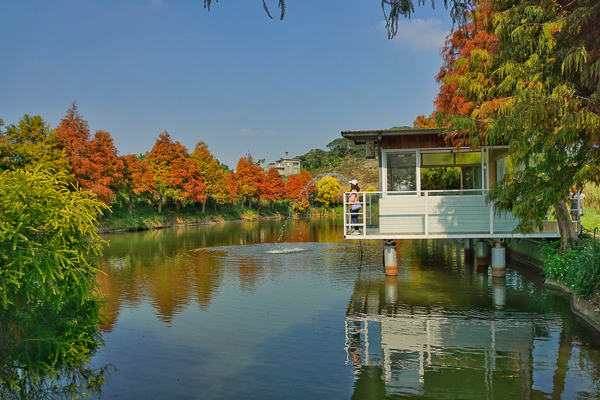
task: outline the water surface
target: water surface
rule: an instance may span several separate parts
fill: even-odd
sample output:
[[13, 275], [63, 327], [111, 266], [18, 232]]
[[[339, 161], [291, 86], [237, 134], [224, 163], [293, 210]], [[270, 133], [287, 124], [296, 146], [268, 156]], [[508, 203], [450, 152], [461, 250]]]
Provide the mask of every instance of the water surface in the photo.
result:
[[464, 260], [461, 244], [455, 241], [399, 241], [400, 276], [385, 278], [382, 269], [381, 243], [373, 241], [343, 241], [341, 219], [325, 218], [293, 223], [286, 227], [282, 243], [275, 243], [281, 234], [281, 221], [234, 223], [122, 234], [104, 235], [111, 243], [98, 262], [105, 274], [99, 278], [107, 298], [107, 324], [103, 327], [106, 345], [93, 360], [96, 366], [112, 363], [117, 369], [103, 392], [103, 398], [112, 399], [282, 399], [345, 399], [430, 398], [434, 399], [599, 398], [600, 341], [595, 333], [571, 314], [566, 297], [543, 289], [539, 274], [510, 263], [506, 278], [500, 279]]

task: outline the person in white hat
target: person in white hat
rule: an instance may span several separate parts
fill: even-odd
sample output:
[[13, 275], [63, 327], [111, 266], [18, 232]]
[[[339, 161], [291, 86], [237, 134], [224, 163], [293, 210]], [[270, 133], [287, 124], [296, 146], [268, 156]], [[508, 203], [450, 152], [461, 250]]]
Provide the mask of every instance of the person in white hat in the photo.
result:
[[351, 192], [349, 196], [349, 209], [351, 217], [351, 228], [349, 234], [359, 235], [361, 233], [359, 227], [358, 217], [358, 213], [362, 206], [359, 201], [359, 197], [358, 193], [360, 190], [357, 179], [354, 179], [349, 182], [351, 186]]

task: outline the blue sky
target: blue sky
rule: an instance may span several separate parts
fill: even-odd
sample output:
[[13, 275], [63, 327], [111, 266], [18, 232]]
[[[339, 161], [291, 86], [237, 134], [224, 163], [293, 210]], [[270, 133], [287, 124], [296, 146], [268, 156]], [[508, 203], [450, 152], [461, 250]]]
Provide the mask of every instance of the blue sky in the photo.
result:
[[417, 8], [411, 19], [401, 21], [398, 37], [388, 41], [379, 1], [315, 0], [287, 0], [286, 17], [281, 22], [276, 0], [267, 0], [273, 20], [264, 13], [261, 0], [221, 0], [206, 11], [201, 0], [8, 0], [1, 2], [0, 47], [0, 116], [8, 124], [17, 123], [23, 114], [40, 115], [54, 128], [74, 100], [93, 132], [100, 129], [110, 132], [121, 154], [142, 153], [150, 150], [159, 134], [165, 130], [191, 151], [199, 140], [205, 141], [218, 159], [234, 168], [239, 158], [250, 152], [254, 158], [271, 162], [289, 152], [290, 156], [303, 154], [314, 148], [326, 149], [326, 144], [339, 137], [342, 130], [380, 129], [400, 125], [411, 125], [417, 115], [431, 113], [438, 86], [433, 78], [441, 66], [440, 47], [452, 26], [448, 13], [439, 0], [435, 11], [429, 4]]

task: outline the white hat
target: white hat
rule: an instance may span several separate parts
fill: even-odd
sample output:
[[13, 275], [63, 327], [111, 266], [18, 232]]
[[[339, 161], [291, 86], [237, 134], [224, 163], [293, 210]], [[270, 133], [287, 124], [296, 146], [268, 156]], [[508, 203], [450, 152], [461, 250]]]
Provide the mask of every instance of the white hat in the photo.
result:
[[356, 179], [352, 179], [354, 180], [349, 181], [349, 183], [354, 185], [358, 185], [358, 181]]

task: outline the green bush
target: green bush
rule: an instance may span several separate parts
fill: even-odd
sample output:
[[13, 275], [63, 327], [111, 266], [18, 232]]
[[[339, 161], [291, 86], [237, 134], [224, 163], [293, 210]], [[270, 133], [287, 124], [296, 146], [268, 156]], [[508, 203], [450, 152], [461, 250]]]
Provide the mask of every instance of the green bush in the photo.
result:
[[577, 294], [587, 296], [591, 296], [600, 286], [600, 242], [588, 236], [584, 236], [579, 246], [567, 251], [559, 252], [560, 246], [560, 241], [552, 242], [543, 247], [544, 261], [544, 265], [543, 269], [547, 278], [556, 280], [568, 286]]
[[102, 206], [91, 193], [71, 190], [63, 184], [64, 177], [56, 177], [40, 171], [16, 171], [0, 173], [0, 399], [46, 398], [77, 398], [98, 392], [105, 379], [105, 369], [95, 370], [90, 367], [91, 358], [102, 343], [97, 326], [100, 316], [100, 301], [96, 293], [96, 267], [91, 261], [101, 250], [102, 244], [94, 224]]

